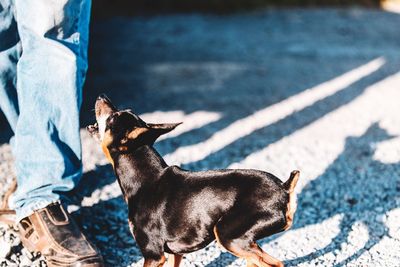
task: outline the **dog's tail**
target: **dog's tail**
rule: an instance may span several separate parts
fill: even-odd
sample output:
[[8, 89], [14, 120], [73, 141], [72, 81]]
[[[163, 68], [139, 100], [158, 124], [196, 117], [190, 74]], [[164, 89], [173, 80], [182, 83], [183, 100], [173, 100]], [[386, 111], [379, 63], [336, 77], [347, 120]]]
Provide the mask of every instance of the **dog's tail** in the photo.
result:
[[284, 183], [283, 184], [284, 189], [288, 192], [288, 199], [286, 215], [286, 224], [283, 229], [283, 230], [287, 230], [288, 229], [292, 226], [294, 218], [294, 214], [296, 210], [297, 206], [295, 192], [294, 194], [294, 189], [298, 181], [300, 173], [298, 170], [293, 170], [295, 171], [292, 171], [288, 180]]
[[298, 170], [295, 170], [291, 172], [289, 179], [285, 182], [283, 184], [284, 189], [285, 189], [290, 193], [292, 193], [293, 192], [296, 185], [298, 181], [300, 173]]

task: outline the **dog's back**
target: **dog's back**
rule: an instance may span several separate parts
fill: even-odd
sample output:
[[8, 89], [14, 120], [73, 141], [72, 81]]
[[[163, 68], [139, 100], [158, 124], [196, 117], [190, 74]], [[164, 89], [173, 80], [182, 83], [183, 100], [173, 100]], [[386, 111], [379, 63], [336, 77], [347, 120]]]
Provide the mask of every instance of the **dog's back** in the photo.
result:
[[[160, 225], [159, 233], [164, 240], [169, 253], [188, 253], [199, 249], [205, 246], [215, 239], [214, 228], [216, 224], [223, 224], [224, 232], [232, 229], [227, 238], [246, 233], [250, 224], [261, 223], [263, 218], [268, 220], [266, 227], [259, 227], [252, 234], [255, 239], [259, 239], [277, 232], [284, 230], [287, 224], [287, 210], [290, 197], [286, 185], [273, 175], [265, 172], [254, 170], [223, 170], [196, 172], [189, 172], [173, 166], [167, 168], [158, 181], [138, 194], [134, 201], [134, 210], [139, 209], [149, 211], [146, 219], [143, 214], [137, 215], [132, 212], [132, 221], [144, 221], [146, 225], [135, 225], [151, 236], [153, 229], [149, 229], [148, 225]], [[160, 216], [152, 216], [156, 213]]]

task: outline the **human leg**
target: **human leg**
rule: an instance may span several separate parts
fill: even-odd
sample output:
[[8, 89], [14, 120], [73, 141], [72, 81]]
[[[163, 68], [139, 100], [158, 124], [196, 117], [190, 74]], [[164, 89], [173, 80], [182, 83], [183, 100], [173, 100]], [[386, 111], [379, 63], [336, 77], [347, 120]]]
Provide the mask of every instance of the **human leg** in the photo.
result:
[[87, 67], [88, 26], [90, 14], [90, 0], [68, 0], [60, 1], [38, 0], [16, 0], [15, 4], [19, 36], [23, 53], [17, 64], [17, 90], [19, 113], [15, 127], [15, 137], [12, 144], [18, 183], [18, 188], [11, 201], [11, 207], [16, 209], [21, 241], [28, 250], [40, 251], [46, 259], [48, 266], [74, 266], [97, 267], [103, 266], [102, 259], [98, 251], [86, 238], [61, 203], [52, 203], [60, 199], [62, 192], [71, 190], [81, 177], [81, 148], [79, 132], [79, 110], [81, 102], [81, 91]]
[[13, 153], [15, 157], [18, 188], [11, 200], [10, 206], [16, 210], [18, 220], [30, 215], [36, 210], [46, 207], [47, 205], [60, 199], [62, 193], [73, 189], [80, 179], [82, 170], [81, 161], [81, 146], [79, 132], [79, 110], [81, 102], [82, 87], [87, 67], [88, 28], [90, 13], [90, 0], [70, 0], [58, 1], [36, 0], [15, 0], [18, 29], [23, 52], [17, 64], [17, 88], [19, 108], [19, 115], [15, 130], [15, 141], [13, 145]]
[[4, 113], [13, 131], [15, 131], [18, 117], [18, 105], [16, 87], [16, 66], [21, 52], [18, 33], [14, 13], [14, 9], [11, 0], [0, 0], [0, 75], [0, 108]]

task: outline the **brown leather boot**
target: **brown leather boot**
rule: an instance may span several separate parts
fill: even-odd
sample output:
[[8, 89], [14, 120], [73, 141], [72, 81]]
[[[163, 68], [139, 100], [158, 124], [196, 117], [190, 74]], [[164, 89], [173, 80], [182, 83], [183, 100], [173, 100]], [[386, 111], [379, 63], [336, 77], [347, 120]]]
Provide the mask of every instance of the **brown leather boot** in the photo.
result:
[[104, 266], [102, 258], [94, 246], [86, 238], [82, 233], [72, 218], [60, 203], [53, 203], [42, 209], [36, 211], [30, 216], [23, 219], [19, 222], [20, 237], [23, 244], [29, 251], [39, 251], [45, 258], [48, 266], [67, 267], [73, 266], [80, 267], [97, 267]]

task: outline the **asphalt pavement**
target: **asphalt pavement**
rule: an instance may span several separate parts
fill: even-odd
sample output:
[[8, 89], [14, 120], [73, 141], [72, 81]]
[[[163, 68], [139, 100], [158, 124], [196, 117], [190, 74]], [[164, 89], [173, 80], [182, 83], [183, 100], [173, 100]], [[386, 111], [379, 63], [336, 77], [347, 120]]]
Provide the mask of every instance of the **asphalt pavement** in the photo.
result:
[[[192, 170], [228, 168], [254, 168], [272, 172], [285, 181], [293, 169], [300, 169], [301, 177], [297, 188], [298, 206], [292, 230], [259, 241], [261, 246], [270, 254], [284, 261], [285, 266], [400, 266], [400, 37], [399, 33], [400, 15], [377, 10], [350, 8], [346, 9], [273, 9], [219, 16], [206, 14], [164, 15], [136, 17], [121, 17], [94, 21], [91, 31], [90, 63], [82, 109], [82, 134], [84, 173], [80, 186], [71, 194], [72, 202], [69, 208], [90, 239], [99, 247], [108, 266], [141, 266], [143, 259], [128, 229], [126, 208], [112, 170], [95, 141], [90, 138], [83, 127], [94, 121], [93, 104], [98, 93], [106, 93], [119, 108], [131, 108], [147, 122], [183, 122], [182, 126], [154, 145], [168, 162]], [[21, 248], [15, 235], [9, 230], [0, 232], [0, 244], [6, 253], [0, 254], [0, 266], [40, 266], [44, 262]], [[183, 266], [245, 266], [245, 262], [223, 251], [214, 243], [204, 249], [185, 256]], [[11, 134], [2, 120], [0, 136], [0, 179], [6, 180], [13, 176], [11, 152], [7, 141]]]

